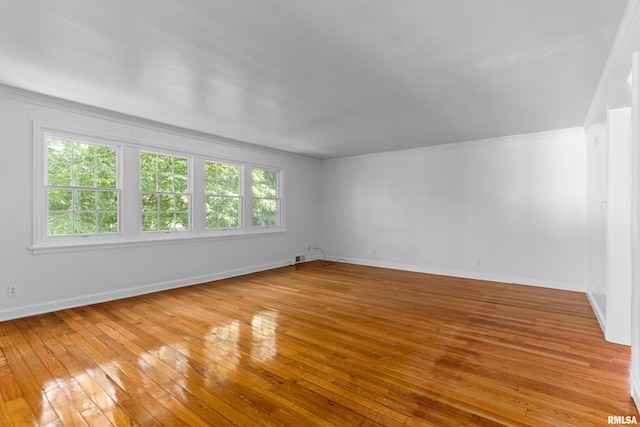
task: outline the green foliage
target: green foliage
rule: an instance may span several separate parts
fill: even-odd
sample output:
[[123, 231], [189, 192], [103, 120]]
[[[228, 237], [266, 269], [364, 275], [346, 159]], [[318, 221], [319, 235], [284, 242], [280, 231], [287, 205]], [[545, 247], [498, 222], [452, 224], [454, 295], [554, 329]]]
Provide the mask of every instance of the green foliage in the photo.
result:
[[187, 159], [148, 153], [140, 153], [140, 185], [142, 191], [172, 193], [188, 193], [188, 164]]
[[253, 224], [256, 226], [273, 226], [277, 224], [277, 200], [273, 199], [253, 199]]
[[98, 233], [115, 233], [119, 231], [117, 226], [118, 220], [118, 216], [117, 212], [98, 212]]
[[48, 235], [66, 235], [73, 234], [73, 217], [71, 212], [49, 212], [48, 219]]
[[176, 157], [142, 152], [140, 156], [140, 187], [142, 191], [142, 231], [183, 230], [189, 228], [188, 165], [188, 159]]
[[157, 155], [155, 154], [141, 152], [140, 155], [140, 170], [142, 171], [151, 172], [155, 174], [157, 171]]
[[278, 185], [278, 171], [273, 171], [258, 169], [252, 169], [252, 194], [254, 198], [273, 198], [277, 197]]
[[113, 191], [97, 191], [98, 211], [108, 211], [117, 212], [118, 208], [118, 196], [117, 192]]
[[49, 211], [71, 211], [73, 199], [73, 191], [69, 189], [60, 189], [50, 188], [48, 192], [48, 207]]
[[205, 166], [205, 189], [207, 193], [206, 204], [206, 216], [207, 228], [236, 228], [240, 226], [240, 166], [209, 162]]
[[116, 188], [116, 169], [111, 169], [105, 168], [99, 167], [101, 168], [96, 169], [96, 175], [97, 183], [96, 187], [101, 188]]
[[48, 141], [48, 163], [51, 164], [55, 163], [68, 164], [72, 164], [72, 142], [64, 140], [54, 139], [50, 138]]
[[216, 163], [206, 163], [206, 181], [205, 188], [208, 194], [209, 193], [222, 196], [239, 196], [240, 186], [240, 179], [239, 168], [238, 166]]
[[240, 224], [240, 197], [214, 196], [207, 196], [206, 203], [206, 210], [207, 228], [237, 228]]
[[72, 168], [71, 164], [48, 164], [48, 184], [52, 186], [71, 186]]
[[252, 169], [252, 176], [253, 213], [253, 224], [256, 226], [273, 226], [278, 224], [278, 186], [279, 172], [260, 169]]
[[96, 212], [76, 212], [74, 215], [74, 234], [93, 234], [97, 232], [97, 223], [96, 219], [97, 215]]

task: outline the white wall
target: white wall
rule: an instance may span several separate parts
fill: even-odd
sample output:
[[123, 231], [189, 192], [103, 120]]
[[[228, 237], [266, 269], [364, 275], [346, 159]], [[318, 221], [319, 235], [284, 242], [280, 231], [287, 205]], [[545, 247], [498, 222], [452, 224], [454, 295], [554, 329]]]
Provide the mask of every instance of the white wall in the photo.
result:
[[632, 179], [631, 158], [631, 108], [626, 108], [610, 110], [608, 123], [609, 131], [609, 171], [607, 209], [607, 237], [606, 260], [607, 279], [606, 288], [606, 317], [605, 336], [608, 341], [629, 345], [631, 334], [631, 190]]
[[[0, 92], [0, 144], [2, 155], [0, 179], [4, 186], [0, 212], [0, 320], [184, 285], [285, 265], [299, 254], [314, 255], [307, 249], [317, 241], [317, 215], [316, 208], [320, 167], [319, 162], [305, 158], [195, 134], [67, 103], [3, 88]], [[33, 154], [32, 125], [33, 121], [153, 144], [170, 144], [186, 149], [237, 160], [284, 167], [284, 190], [287, 232], [282, 234], [148, 244], [134, 247], [107, 248], [35, 255], [28, 249], [32, 243], [32, 226]], [[8, 285], [18, 285], [19, 296], [8, 298], [7, 291]]]
[[632, 244], [631, 253], [632, 257], [631, 276], [631, 378], [631, 394], [639, 411], [640, 409], [640, 86], [637, 82], [640, 76], [640, 51], [633, 53], [632, 68], [633, 79], [636, 83], [632, 84], [632, 139], [631, 143], [632, 155], [632, 217], [631, 224]]
[[587, 173], [586, 177], [587, 185], [586, 207], [587, 229], [587, 266], [586, 289], [595, 313], [603, 329], [605, 324], [606, 314], [606, 296], [607, 222], [606, 204], [603, 210], [603, 203], [606, 203], [608, 196], [608, 134], [605, 118], [601, 122], [591, 127], [586, 138]]
[[332, 257], [365, 264], [450, 275], [511, 282], [581, 291], [585, 291], [585, 137], [582, 130], [574, 129], [513, 137], [331, 160], [322, 163], [319, 245]]

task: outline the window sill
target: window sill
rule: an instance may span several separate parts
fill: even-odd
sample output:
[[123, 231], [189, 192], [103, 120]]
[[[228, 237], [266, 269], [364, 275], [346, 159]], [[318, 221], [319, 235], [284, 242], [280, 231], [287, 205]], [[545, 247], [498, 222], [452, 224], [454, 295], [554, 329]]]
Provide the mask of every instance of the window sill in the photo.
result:
[[118, 248], [141, 247], [150, 245], [179, 243], [244, 238], [250, 238], [266, 236], [283, 235], [287, 230], [283, 227], [269, 227], [247, 230], [212, 230], [196, 234], [197, 233], [187, 231], [155, 232], [136, 236], [131, 238], [120, 235], [116, 236], [104, 236], [70, 237], [52, 238], [45, 242], [40, 242], [28, 248], [34, 255], [42, 254]]

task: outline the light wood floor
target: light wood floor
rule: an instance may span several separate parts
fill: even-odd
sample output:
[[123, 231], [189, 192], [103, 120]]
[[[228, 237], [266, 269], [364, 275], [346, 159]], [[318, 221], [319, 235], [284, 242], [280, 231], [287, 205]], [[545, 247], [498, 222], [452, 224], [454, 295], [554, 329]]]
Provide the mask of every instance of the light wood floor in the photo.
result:
[[314, 425], [451, 426], [478, 425], [540, 426], [605, 426], [609, 416], [639, 415], [629, 397], [629, 348], [605, 342], [584, 294], [347, 265], [316, 262], [166, 292], [0, 323], [0, 425], [190, 426], [261, 425], [310, 426]]

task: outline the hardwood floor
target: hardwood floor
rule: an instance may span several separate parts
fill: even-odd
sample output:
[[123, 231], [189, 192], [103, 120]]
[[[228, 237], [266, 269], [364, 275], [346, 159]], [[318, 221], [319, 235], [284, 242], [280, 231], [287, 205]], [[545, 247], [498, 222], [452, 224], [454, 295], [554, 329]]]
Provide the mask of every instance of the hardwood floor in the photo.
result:
[[451, 278], [336, 263], [314, 262], [207, 284], [0, 323], [0, 425], [184, 426], [269, 425], [304, 426], [318, 425], [447, 426], [482, 425], [535, 426], [607, 426], [610, 416], [639, 416], [629, 396], [629, 348], [605, 342], [584, 294], [513, 285]]

